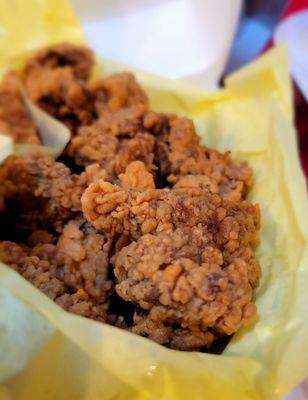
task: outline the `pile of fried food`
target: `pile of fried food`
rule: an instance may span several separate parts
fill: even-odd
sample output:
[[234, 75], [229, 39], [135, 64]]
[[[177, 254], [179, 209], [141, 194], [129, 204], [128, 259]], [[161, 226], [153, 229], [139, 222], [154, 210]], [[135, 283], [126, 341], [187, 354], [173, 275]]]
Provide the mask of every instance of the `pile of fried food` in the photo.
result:
[[223, 153], [200, 145], [192, 120], [171, 114], [159, 114], [150, 110], [147, 95], [130, 73], [119, 73], [104, 78], [90, 85], [88, 81], [94, 62], [93, 54], [89, 49], [69, 44], [61, 44], [41, 51], [27, 62], [20, 78], [10, 72], [0, 84], [0, 133], [12, 136], [16, 143], [40, 144], [39, 131], [28, 116], [18, 85], [20, 79], [29, 98], [48, 113], [68, 126], [73, 136], [58, 160], [38, 153], [24, 156], [10, 156], [0, 167], [0, 223], [1, 227], [0, 260], [15, 270], [67, 311], [126, 329], [174, 349], [187, 350], [208, 350], [217, 339], [233, 334], [242, 326], [251, 322], [256, 314], [252, 290], [258, 286], [260, 268], [253, 249], [257, 242], [260, 218], [258, 207], [245, 199], [252, 184], [253, 173], [247, 164], [234, 162], [229, 152]]

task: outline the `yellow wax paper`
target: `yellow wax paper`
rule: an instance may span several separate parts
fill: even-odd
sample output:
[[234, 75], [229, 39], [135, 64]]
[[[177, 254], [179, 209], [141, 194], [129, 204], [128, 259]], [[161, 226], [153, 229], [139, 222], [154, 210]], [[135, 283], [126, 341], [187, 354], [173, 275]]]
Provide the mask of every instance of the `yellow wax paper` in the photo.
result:
[[[225, 90], [212, 94], [182, 83], [135, 71], [138, 79], [145, 87], [155, 110], [185, 114], [193, 118], [203, 142], [220, 150], [231, 149], [235, 158], [248, 160], [255, 173], [255, 185], [250, 194], [251, 200], [260, 204], [262, 216], [261, 239], [257, 252], [261, 263], [262, 277], [260, 285], [255, 294], [259, 317], [254, 326], [238, 331], [222, 355], [181, 352], [167, 349], [152, 342], [119, 329], [67, 313], [9, 268], [0, 264], [0, 393], [0, 399], [29, 400], [66, 399], [160, 399], [173, 400], [201, 399], [268, 400], [280, 398], [308, 374], [308, 253], [307, 249], [308, 227], [307, 197], [304, 178], [300, 168], [293, 123], [291, 89], [285, 48], [277, 48], [228, 78]], [[13, 66], [20, 67], [27, 56], [41, 46], [62, 41], [83, 42], [83, 36], [69, 4], [63, 0], [0, 0], [0, 71]], [[95, 76], [123, 69], [121, 65], [104, 59]]]
[[[81, 44], [85, 44], [82, 32], [71, 9], [69, 3], [60, 0], [46, 1], [36, 1], [24, 2], [20, 0], [0, 0], [0, 78], [8, 71], [12, 69], [19, 70], [29, 56], [39, 49], [44, 46], [62, 41], [63, 38], [68, 41], [73, 41]], [[9, 154], [23, 154], [38, 151], [54, 156], [58, 156], [63, 150], [70, 138], [70, 133], [66, 126], [50, 116], [36, 106], [24, 95], [24, 99], [30, 116], [39, 130], [40, 136], [44, 147], [26, 144], [20, 144], [14, 145], [13, 139], [0, 133], [0, 162], [4, 160]], [[61, 25], [61, 29], [57, 28]]]

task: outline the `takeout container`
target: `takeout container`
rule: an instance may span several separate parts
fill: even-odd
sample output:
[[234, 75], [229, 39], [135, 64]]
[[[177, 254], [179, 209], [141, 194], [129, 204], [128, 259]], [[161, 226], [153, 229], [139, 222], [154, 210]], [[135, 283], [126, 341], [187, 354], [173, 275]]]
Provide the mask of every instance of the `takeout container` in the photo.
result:
[[[288, 72], [288, 64], [284, 48], [278, 48], [226, 79], [226, 88], [213, 95], [190, 85], [131, 69], [149, 94], [153, 110], [183, 114], [193, 118], [203, 142], [220, 150], [231, 150], [235, 159], [248, 160], [255, 173], [255, 183], [249, 198], [260, 205], [262, 218], [260, 241], [257, 251], [262, 270], [262, 279], [255, 295], [259, 317], [254, 326], [240, 330], [233, 338], [222, 355], [174, 351], [120, 329], [67, 313], [16, 273], [4, 265], [0, 265], [0, 398], [19, 400], [34, 399], [177, 399], [235, 399], [268, 400], [281, 398], [308, 373], [308, 359], [306, 353], [308, 342], [308, 225], [307, 195], [304, 178], [299, 165], [293, 121], [291, 85]], [[84, 37], [68, 2], [61, 0], [27, 0], [27, 8], [22, 0], [8, 1], [0, 0], [0, 72], [13, 67], [21, 67], [27, 57], [42, 46], [63, 41], [84, 43]], [[123, 69], [123, 65], [104, 59], [96, 69], [96, 77]]]
[[205, 88], [216, 88], [225, 67], [236, 29], [241, 9], [242, 0], [132, 0], [108, 0], [103, 2], [99, 0], [72, 0], [72, 4], [82, 22], [87, 40], [98, 55], [113, 59], [139, 69], [159, 74], [171, 78], [182, 79], [190, 83], [197, 84]]

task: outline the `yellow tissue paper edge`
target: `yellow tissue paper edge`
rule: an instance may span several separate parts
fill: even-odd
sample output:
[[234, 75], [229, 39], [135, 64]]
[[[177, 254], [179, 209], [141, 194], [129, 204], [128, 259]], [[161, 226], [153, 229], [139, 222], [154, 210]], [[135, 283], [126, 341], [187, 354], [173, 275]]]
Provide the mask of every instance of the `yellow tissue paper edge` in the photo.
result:
[[[12, 137], [6, 135], [0, 132], [0, 163], [4, 161], [9, 155], [31, 154], [35, 152], [40, 152], [56, 158], [60, 155], [69, 141], [71, 136], [70, 132], [66, 125], [53, 117], [33, 103], [26, 94], [21, 82], [19, 82], [19, 89], [22, 96], [25, 108], [28, 115], [38, 129], [41, 145], [25, 144], [16, 144]], [[0, 68], [0, 80], [7, 70], [10, 70], [15, 67], [9, 65], [8, 60], [6, 60]]]
[[[262, 279], [256, 294], [259, 318], [255, 325], [236, 334], [222, 355], [187, 353], [170, 350], [142, 338], [116, 328], [66, 313], [22, 278], [4, 265], [0, 266], [0, 399], [148, 399], [279, 399], [308, 374], [308, 278], [307, 223], [308, 219], [307, 196], [296, 147], [296, 134], [292, 121], [292, 96], [285, 48], [277, 48], [228, 78], [225, 89], [218, 93], [210, 94], [186, 84], [138, 71], [133, 71], [146, 89], [154, 109], [185, 114], [193, 118], [203, 142], [220, 150], [231, 150], [236, 158], [248, 160], [255, 172], [255, 185], [250, 195], [251, 200], [260, 204], [262, 216], [261, 241], [257, 251], [262, 266]], [[28, 0], [26, 4], [21, 0], [0, 0], [0, 71], [21, 67], [27, 57], [42, 46], [63, 41], [85, 43], [78, 23], [68, 2], [61, 0]], [[104, 59], [96, 75], [122, 70], [123, 66]]]
[[9, 155], [20, 155], [31, 154], [35, 152], [40, 152], [57, 158], [62, 152], [69, 141], [71, 136], [69, 129], [62, 123], [48, 114], [33, 103], [24, 95], [23, 96], [25, 105], [28, 113], [38, 130], [42, 144], [43, 145], [21, 144], [14, 144], [13, 138], [6, 136], [0, 132], [0, 162], [4, 161]]

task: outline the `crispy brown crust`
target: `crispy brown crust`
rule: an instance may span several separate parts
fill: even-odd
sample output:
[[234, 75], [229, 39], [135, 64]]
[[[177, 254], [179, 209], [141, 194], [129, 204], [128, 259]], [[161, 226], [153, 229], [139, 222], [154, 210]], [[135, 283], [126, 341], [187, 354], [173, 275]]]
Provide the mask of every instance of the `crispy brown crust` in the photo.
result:
[[101, 170], [99, 166], [94, 164], [90, 166], [80, 175], [71, 174], [70, 170], [62, 163], [54, 161], [52, 157], [35, 154], [33, 155], [20, 157], [14, 156], [9, 157], [4, 164], [0, 166], [0, 196], [3, 209], [13, 207], [19, 219], [18, 223], [21, 229], [24, 227], [36, 229], [40, 227], [48, 227], [52, 226], [58, 228], [67, 220], [81, 214], [81, 195], [90, 182], [102, 177], [106, 177], [105, 171]]
[[97, 234], [83, 219], [69, 221], [65, 226], [62, 233], [58, 239], [45, 231], [36, 231], [30, 236], [28, 245], [20, 245], [6, 241], [0, 243], [0, 259], [23, 276], [58, 304], [66, 310], [90, 318], [106, 322], [106, 315], [108, 294], [112, 288], [112, 282], [108, 280], [109, 254], [111, 242], [108, 235]]
[[209, 241], [209, 236], [200, 228], [184, 228], [175, 230], [172, 234], [162, 233], [158, 235], [144, 235], [137, 241], [122, 249], [116, 259], [116, 267], [115, 272], [119, 282], [116, 288], [119, 295], [126, 300], [138, 303], [140, 307], [147, 311], [148, 318], [163, 323], [167, 326], [177, 323], [182, 330], [204, 333], [208, 331], [214, 336], [229, 335], [238, 330], [241, 325], [245, 325], [255, 314], [255, 307], [252, 301], [252, 287], [257, 283], [260, 271], [257, 262], [238, 257], [234, 258], [231, 263], [227, 264], [224, 258], [224, 252], [219, 249], [214, 241]]
[[145, 163], [149, 172], [155, 169], [153, 162], [153, 151], [155, 143], [154, 139], [150, 134], [139, 132], [132, 138], [122, 140], [106, 131], [98, 122], [90, 126], [85, 126], [80, 128], [77, 135], [72, 139], [67, 149], [67, 155], [74, 158], [75, 162], [79, 165], [88, 165], [94, 162], [99, 163], [108, 173], [115, 180], [119, 174], [124, 173], [126, 168], [131, 162], [139, 160]]
[[32, 101], [56, 118], [64, 122], [71, 130], [73, 134], [79, 126], [89, 124], [95, 116], [94, 103], [94, 98], [86, 84], [92, 68], [94, 64], [94, 60], [92, 51], [85, 47], [65, 43], [43, 49], [36, 55], [28, 61], [25, 67], [23, 75], [23, 80], [26, 92]]
[[61, 44], [50, 46], [39, 51], [33, 58], [29, 59], [25, 67], [24, 71], [26, 75], [37, 69], [54, 69], [66, 67], [71, 68], [77, 78], [81, 80], [87, 80], [94, 65], [94, 57], [92, 51], [88, 48], [68, 43], [61, 43]]
[[[137, 318], [131, 330], [150, 337], [171, 347], [190, 350], [200, 347], [209, 347], [215, 338], [234, 333], [254, 317], [256, 310], [252, 300], [253, 288], [258, 285], [260, 270], [258, 262], [253, 253], [252, 247], [257, 241], [259, 222], [259, 209], [246, 201], [230, 201], [204, 187], [172, 189], [141, 188], [138, 184], [133, 188], [123, 188], [104, 181], [97, 181], [88, 187], [82, 197], [82, 204], [85, 217], [98, 231], [124, 235], [133, 242], [123, 248], [115, 255], [115, 273], [118, 283], [115, 288], [120, 297], [141, 307], [147, 313], [141, 318]], [[129, 179], [130, 171], [126, 171], [126, 179]]]
[[[59, 162], [39, 154], [22, 157], [9, 157], [0, 168], [0, 223], [4, 217], [0, 246], [0, 258], [66, 310], [86, 317], [113, 324], [172, 348], [183, 350], [197, 350], [211, 347], [218, 338], [230, 335], [254, 319], [256, 308], [253, 301], [253, 289], [258, 285], [260, 274], [259, 263], [254, 253], [260, 222], [259, 208], [245, 199], [254, 179], [248, 164], [234, 161], [229, 152], [222, 153], [201, 145], [192, 120], [169, 114], [159, 114], [150, 110], [149, 101], [144, 91], [130, 73], [117, 73], [89, 85], [87, 81], [93, 65], [93, 55], [89, 49], [64, 43], [43, 50], [28, 62], [23, 73], [23, 81], [29, 97], [37, 104], [70, 128], [73, 135]], [[25, 117], [13, 83], [9, 81], [3, 85], [5, 96], [1, 98], [0, 85], [0, 131], [1, 116], [10, 130], [11, 116], [20, 116], [19, 133], [9, 132], [16, 140], [33, 141], [35, 129]], [[12, 98], [12, 107], [1, 114], [2, 99]]]

